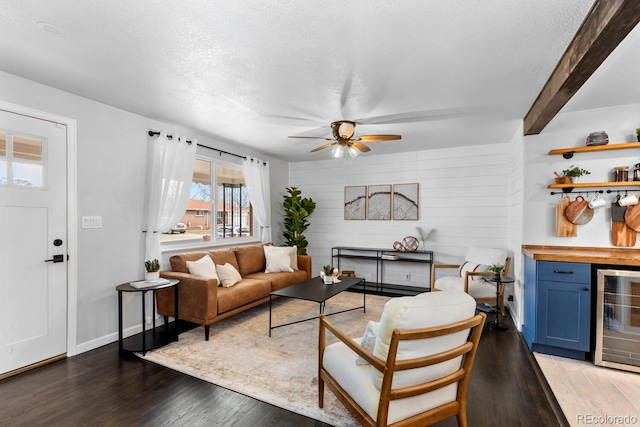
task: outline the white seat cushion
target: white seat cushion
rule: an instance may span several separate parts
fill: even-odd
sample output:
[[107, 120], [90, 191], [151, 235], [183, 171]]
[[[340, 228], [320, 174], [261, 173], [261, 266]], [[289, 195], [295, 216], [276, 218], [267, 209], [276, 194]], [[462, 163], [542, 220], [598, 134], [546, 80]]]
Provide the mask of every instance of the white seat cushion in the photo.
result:
[[[475, 298], [487, 298], [496, 296], [496, 287], [495, 283], [483, 281], [479, 282], [473, 281], [469, 281], [468, 293]], [[464, 291], [464, 278], [456, 276], [445, 276], [435, 280], [434, 288], [443, 291]]]
[[[341, 342], [337, 342], [326, 347], [323, 358], [323, 365], [325, 369], [372, 419], [377, 420], [377, 415], [380, 393], [371, 380], [371, 365], [356, 365], [358, 355]], [[394, 401], [390, 403], [388, 419], [389, 424], [431, 409], [456, 399], [457, 385], [453, 384], [428, 394]]]

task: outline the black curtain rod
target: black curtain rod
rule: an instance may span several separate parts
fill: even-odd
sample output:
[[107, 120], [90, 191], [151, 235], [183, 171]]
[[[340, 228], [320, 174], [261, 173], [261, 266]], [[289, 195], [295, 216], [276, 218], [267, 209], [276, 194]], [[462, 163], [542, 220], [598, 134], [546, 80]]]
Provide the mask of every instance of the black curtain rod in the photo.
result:
[[[195, 144], [199, 147], [201, 147], [205, 148], [219, 152], [220, 155], [225, 154], [232, 156], [233, 156], [246, 160], [247, 158], [246, 156], [242, 156], [237, 154], [214, 148], [199, 144]], [[149, 130], [148, 133], [149, 136], [159, 136], [161, 132], [157, 131], [153, 131]], [[168, 134], [167, 137], [170, 140], [174, 139], [172, 135]], [[190, 145], [191, 145], [192, 141], [188, 140], [185, 142]], [[262, 164], [266, 165], [266, 161]]]

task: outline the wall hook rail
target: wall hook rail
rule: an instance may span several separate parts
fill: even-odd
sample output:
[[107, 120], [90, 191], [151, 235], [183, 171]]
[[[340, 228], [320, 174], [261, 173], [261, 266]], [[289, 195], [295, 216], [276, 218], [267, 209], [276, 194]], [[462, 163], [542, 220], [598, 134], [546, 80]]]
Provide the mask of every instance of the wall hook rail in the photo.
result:
[[[564, 194], [584, 194], [597, 193], [601, 194], [605, 191], [603, 190], [599, 190], [579, 191], [573, 192], [573, 187], [562, 188], [562, 192], [553, 192], [555, 191], [550, 192], [551, 195]], [[607, 190], [608, 193], [612, 190]], [[636, 190], [636, 191], [640, 191], [640, 190]], [[568, 191], [565, 190], [570, 190]]]

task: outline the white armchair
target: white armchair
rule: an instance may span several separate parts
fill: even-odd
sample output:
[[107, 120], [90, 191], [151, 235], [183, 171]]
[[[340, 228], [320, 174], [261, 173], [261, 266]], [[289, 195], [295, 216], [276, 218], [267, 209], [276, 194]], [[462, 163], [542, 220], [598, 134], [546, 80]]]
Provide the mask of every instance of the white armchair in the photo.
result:
[[[503, 276], [508, 276], [511, 259], [505, 250], [473, 246], [468, 249], [464, 262], [460, 265], [450, 264], [434, 264], [431, 273], [432, 290], [446, 291], [455, 290], [462, 290], [474, 297], [478, 303], [496, 302], [496, 284], [482, 279], [493, 274], [488, 268], [493, 264], [504, 265]], [[504, 282], [499, 290], [499, 308], [503, 316], [506, 316], [504, 305], [504, 292], [505, 286]], [[437, 269], [457, 269], [455, 273], [435, 279]]]
[[[372, 331], [373, 335], [357, 339], [349, 338], [323, 315], [320, 320], [319, 341], [319, 406], [323, 408], [325, 383], [362, 426], [426, 426], [455, 415], [460, 426], [467, 426], [466, 403], [468, 386], [477, 347], [486, 317], [484, 312], [474, 316], [476, 304], [473, 298], [461, 291], [453, 292], [430, 292], [411, 297], [392, 298], [385, 306], [380, 322], [369, 322], [367, 332]], [[340, 340], [327, 346], [325, 341], [327, 331]]]

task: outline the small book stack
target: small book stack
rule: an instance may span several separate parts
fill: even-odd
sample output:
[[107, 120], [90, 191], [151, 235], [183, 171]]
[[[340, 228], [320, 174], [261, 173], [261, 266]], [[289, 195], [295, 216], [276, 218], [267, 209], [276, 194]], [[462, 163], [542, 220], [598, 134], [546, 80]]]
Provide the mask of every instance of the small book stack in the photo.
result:
[[399, 259], [399, 256], [395, 255], [387, 254], [383, 254], [382, 256], [381, 254], [381, 259], [388, 260], [395, 260]]
[[159, 279], [151, 281], [141, 280], [143, 281], [130, 282], [129, 284], [133, 287], [138, 289], [143, 288], [152, 287], [169, 283], [169, 280], [162, 278]]

